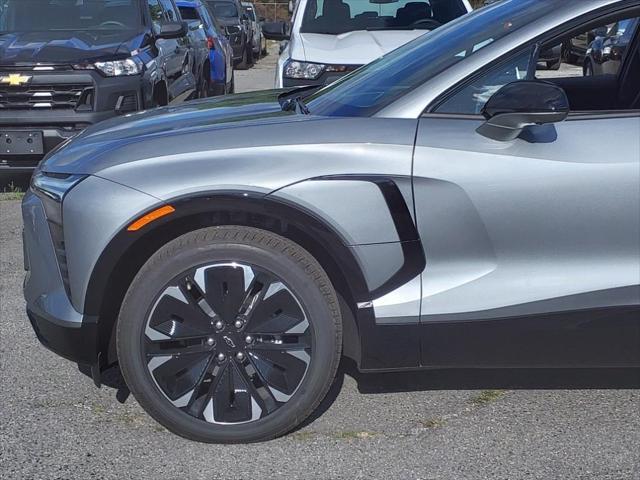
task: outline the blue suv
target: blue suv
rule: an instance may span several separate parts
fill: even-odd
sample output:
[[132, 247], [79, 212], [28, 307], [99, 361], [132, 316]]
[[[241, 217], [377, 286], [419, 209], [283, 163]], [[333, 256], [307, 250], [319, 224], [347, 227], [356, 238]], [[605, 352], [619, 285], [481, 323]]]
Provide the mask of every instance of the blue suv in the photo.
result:
[[219, 25], [208, 7], [199, 0], [179, 0], [177, 4], [183, 19], [190, 24], [193, 30], [200, 33], [209, 50], [210, 79], [209, 90], [209, 95], [221, 95], [234, 92], [233, 52], [229, 41], [223, 34], [224, 30]]

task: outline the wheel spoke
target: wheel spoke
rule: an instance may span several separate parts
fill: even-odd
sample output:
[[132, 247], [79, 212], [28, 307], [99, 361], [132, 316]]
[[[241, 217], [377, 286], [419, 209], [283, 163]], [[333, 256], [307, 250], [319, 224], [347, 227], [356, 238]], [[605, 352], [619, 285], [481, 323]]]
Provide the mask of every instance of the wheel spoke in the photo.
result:
[[218, 315], [226, 320], [233, 319], [239, 311], [245, 296], [246, 288], [252, 279], [253, 273], [251, 267], [231, 264], [226, 264], [208, 268], [204, 267], [196, 270], [195, 281], [204, 293], [204, 296], [208, 304]]
[[211, 361], [208, 367], [205, 371], [200, 381], [196, 385], [193, 391], [193, 395], [184, 410], [188, 413], [197, 418], [204, 418], [204, 412], [207, 405], [211, 400], [216, 387], [224, 371], [227, 367], [227, 364], [218, 365], [215, 361]]
[[201, 309], [197, 304], [193, 303], [179, 286], [171, 286], [166, 289], [154, 306], [145, 333], [147, 337], [152, 340], [173, 339], [205, 335], [211, 331], [211, 320]]
[[243, 363], [239, 365], [239, 370], [250, 390], [252, 395], [258, 402], [262, 408], [264, 414], [269, 414], [278, 408], [277, 401], [268, 386], [268, 385], [261, 376], [250, 356], [248, 356]]
[[194, 388], [208, 364], [210, 359], [210, 354], [203, 353], [199, 355], [154, 357], [149, 360], [148, 366], [155, 381], [171, 401], [175, 401], [182, 397]]
[[171, 338], [164, 340], [151, 341], [147, 339], [146, 344], [146, 354], [148, 357], [159, 356], [165, 356], [170, 355], [175, 356], [206, 353], [212, 353], [214, 347], [206, 342], [211, 336], [204, 337], [200, 336], [188, 337], [175, 340]]
[[304, 350], [288, 351], [266, 350], [253, 350], [248, 353], [256, 369], [260, 374], [261, 377], [268, 386], [287, 396], [292, 395], [302, 381], [308, 367], [310, 358], [309, 354]]
[[252, 318], [247, 327], [247, 332], [254, 334], [282, 334], [296, 327], [305, 325], [306, 319], [303, 311], [293, 295], [282, 283], [277, 281], [270, 284], [262, 296], [260, 301], [254, 308], [252, 314]]

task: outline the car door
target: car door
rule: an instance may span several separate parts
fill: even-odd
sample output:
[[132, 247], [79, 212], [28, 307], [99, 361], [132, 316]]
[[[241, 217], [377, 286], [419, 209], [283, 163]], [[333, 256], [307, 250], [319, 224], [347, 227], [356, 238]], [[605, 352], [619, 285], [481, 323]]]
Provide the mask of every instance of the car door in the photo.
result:
[[475, 132], [485, 119], [478, 115], [481, 106], [503, 84], [527, 78], [532, 50], [526, 49], [454, 93], [434, 112], [419, 120], [414, 160], [414, 190], [418, 228], [428, 263], [422, 277], [422, 364], [430, 366], [534, 366], [623, 364], [630, 355], [637, 355], [639, 334], [635, 323], [640, 297], [640, 111], [577, 112], [561, 124], [531, 127], [518, 139], [502, 143]]
[[[167, 55], [166, 70], [168, 81], [168, 91], [170, 101], [179, 101], [187, 98], [191, 93], [195, 87], [195, 79], [192, 73], [192, 64], [194, 57], [188, 36], [163, 41], [163, 52]], [[158, 0], [162, 7], [166, 21], [174, 22], [182, 20], [178, 10], [173, 0]]]

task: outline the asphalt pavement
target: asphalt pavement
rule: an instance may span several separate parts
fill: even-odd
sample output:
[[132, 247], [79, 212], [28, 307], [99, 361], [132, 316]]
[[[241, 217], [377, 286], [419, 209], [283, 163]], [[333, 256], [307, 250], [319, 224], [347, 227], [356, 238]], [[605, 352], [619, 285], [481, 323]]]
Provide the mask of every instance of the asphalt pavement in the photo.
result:
[[[640, 372], [636, 370], [580, 370], [446, 371], [402, 374], [360, 375], [346, 361], [328, 397], [309, 424], [283, 438], [260, 444], [227, 446], [198, 444], [175, 436], [150, 419], [131, 397], [124, 405], [117, 402], [113, 388], [97, 388], [70, 363], [40, 346], [25, 316], [21, 290], [23, 274], [19, 201], [0, 199], [0, 479], [261, 479], [509, 479], [640, 479]], [[273, 86], [274, 53], [249, 71], [235, 73], [238, 90]]]

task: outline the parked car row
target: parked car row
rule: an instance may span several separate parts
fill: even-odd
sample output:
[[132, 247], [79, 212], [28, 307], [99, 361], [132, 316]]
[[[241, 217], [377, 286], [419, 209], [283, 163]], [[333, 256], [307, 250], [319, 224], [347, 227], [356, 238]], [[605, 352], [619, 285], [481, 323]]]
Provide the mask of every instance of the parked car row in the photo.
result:
[[90, 125], [115, 116], [192, 99], [234, 93], [234, 68], [248, 68], [265, 50], [260, 25], [252, 4], [242, 5], [236, 0], [0, 0], [0, 133], [2, 137], [0, 153], [0, 172], [20, 173], [32, 171], [43, 156]]

